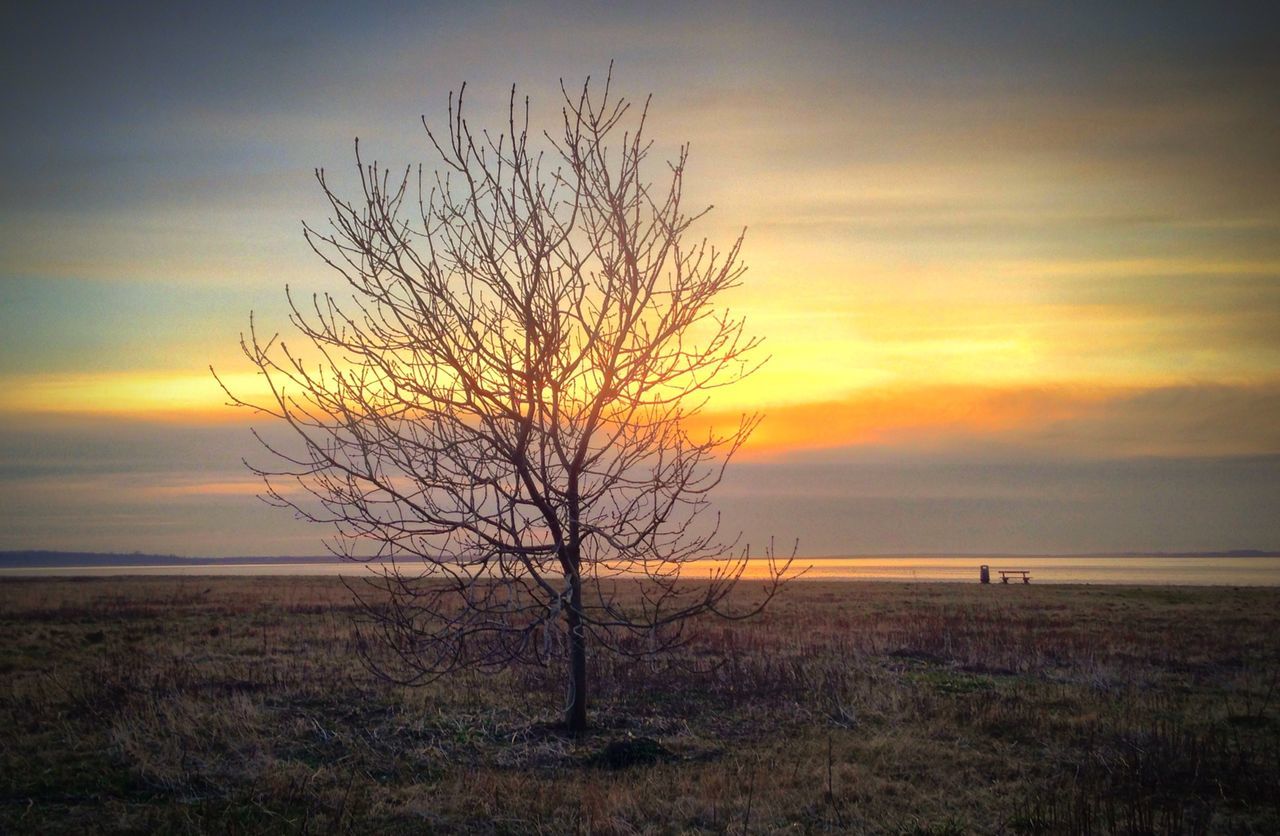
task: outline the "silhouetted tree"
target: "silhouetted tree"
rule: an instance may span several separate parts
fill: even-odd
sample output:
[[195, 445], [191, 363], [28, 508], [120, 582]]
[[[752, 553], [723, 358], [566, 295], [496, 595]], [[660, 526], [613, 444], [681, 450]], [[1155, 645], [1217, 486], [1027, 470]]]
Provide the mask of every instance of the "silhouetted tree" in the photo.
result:
[[250, 466], [265, 479], [267, 500], [338, 530], [328, 547], [351, 560], [382, 558], [368, 588], [358, 589], [366, 659], [376, 672], [399, 682], [416, 683], [469, 666], [490, 667], [567, 657], [570, 682], [566, 723], [575, 732], [586, 726], [588, 645], [639, 655], [661, 653], [684, 640], [684, 620], [706, 612], [737, 619], [759, 611], [787, 579], [791, 561], [768, 552], [762, 596], [741, 610], [728, 609], [726, 598], [747, 567], [747, 549], [719, 540], [717, 515], [703, 513], [726, 464], [761, 419], [753, 414], [718, 432], [692, 426], [710, 391], [754, 370], [748, 355], [759, 341], [743, 334], [743, 320], [716, 306], [717, 296], [739, 282], [741, 235], [725, 250], [686, 235], [705, 210], [688, 215], [681, 206], [687, 146], [682, 146], [658, 188], [641, 173], [652, 144], [644, 132], [649, 102], [639, 109], [588, 82], [577, 95], [563, 88], [563, 132], [530, 142], [528, 100], [518, 105], [513, 88], [507, 127], [499, 133], [475, 132], [463, 116], [463, 89], [449, 99], [448, 136], [424, 128], [444, 167], [432, 175], [410, 168], [396, 175], [355, 155], [362, 191], [351, 201], [334, 193], [322, 169], [315, 172], [334, 213], [324, 229], [306, 226], [306, 240], [355, 292], [347, 302], [325, 293], [300, 302], [290, 293], [291, 320], [317, 354], [305, 359], [277, 338], [260, 339], [252, 323], [242, 349], [269, 384], [274, 397], [267, 403], [232, 402], [270, 414], [292, 429], [297, 449], [262, 442], [274, 454], [272, 466]]

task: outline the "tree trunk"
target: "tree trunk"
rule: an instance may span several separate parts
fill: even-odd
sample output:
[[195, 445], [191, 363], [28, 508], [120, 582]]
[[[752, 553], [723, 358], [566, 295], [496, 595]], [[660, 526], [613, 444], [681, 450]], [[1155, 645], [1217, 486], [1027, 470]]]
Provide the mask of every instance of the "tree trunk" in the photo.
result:
[[586, 649], [585, 631], [580, 617], [582, 601], [581, 575], [576, 564], [570, 576], [571, 594], [571, 606], [568, 615], [570, 650], [570, 697], [566, 715], [566, 724], [570, 732], [576, 734], [585, 731], [587, 723], [586, 707], [587, 703]]

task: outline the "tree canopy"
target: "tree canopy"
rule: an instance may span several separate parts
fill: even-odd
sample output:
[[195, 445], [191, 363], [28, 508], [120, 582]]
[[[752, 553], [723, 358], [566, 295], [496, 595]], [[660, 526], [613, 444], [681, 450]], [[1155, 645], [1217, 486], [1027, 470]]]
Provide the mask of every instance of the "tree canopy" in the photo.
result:
[[446, 132], [422, 124], [441, 165], [390, 170], [356, 156], [360, 190], [351, 199], [338, 195], [324, 169], [315, 173], [332, 211], [327, 226], [304, 225], [307, 242], [349, 285], [350, 296], [289, 294], [293, 325], [306, 348], [301, 352], [251, 326], [241, 347], [271, 387], [270, 401], [250, 403], [229, 393], [233, 402], [269, 414], [291, 430], [289, 444], [266, 442], [269, 462], [250, 465], [264, 480], [267, 500], [336, 529], [329, 548], [348, 558], [379, 561], [368, 585], [358, 588], [370, 664], [380, 673], [411, 684], [465, 667], [569, 659], [568, 724], [578, 730], [586, 723], [587, 646], [640, 655], [659, 653], [684, 640], [686, 619], [704, 613], [741, 618], [761, 609], [788, 578], [790, 562], [768, 553], [759, 597], [743, 609], [728, 609], [726, 598], [748, 566], [749, 550], [722, 534], [708, 495], [761, 417], [747, 413], [728, 427], [709, 428], [702, 415], [711, 390], [737, 381], [757, 367], [759, 342], [718, 299], [742, 278], [741, 235], [721, 248], [689, 232], [706, 210], [686, 211], [682, 198], [688, 146], [681, 146], [657, 185], [645, 173], [652, 142], [645, 133], [650, 101], [638, 107], [614, 94], [611, 79], [563, 94], [560, 130], [531, 135], [528, 101], [511, 94], [507, 124], [501, 131], [476, 131], [464, 116], [464, 88], [450, 97]]

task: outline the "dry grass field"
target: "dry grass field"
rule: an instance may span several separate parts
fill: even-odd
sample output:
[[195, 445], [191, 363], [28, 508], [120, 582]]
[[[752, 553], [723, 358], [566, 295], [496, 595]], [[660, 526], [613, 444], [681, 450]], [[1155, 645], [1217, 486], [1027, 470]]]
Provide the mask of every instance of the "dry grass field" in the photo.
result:
[[669, 665], [593, 658], [595, 729], [583, 738], [566, 738], [556, 727], [562, 672], [536, 669], [460, 676], [412, 691], [370, 680], [353, 653], [349, 595], [335, 578], [185, 578], [0, 581], [0, 832], [222, 832], [741, 833], [745, 832], [992, 833], [1280, 833], [1280, 589], [1083, 587], [799, 582], [763, 617], [744, 623], [699, 623], [692, 645]]

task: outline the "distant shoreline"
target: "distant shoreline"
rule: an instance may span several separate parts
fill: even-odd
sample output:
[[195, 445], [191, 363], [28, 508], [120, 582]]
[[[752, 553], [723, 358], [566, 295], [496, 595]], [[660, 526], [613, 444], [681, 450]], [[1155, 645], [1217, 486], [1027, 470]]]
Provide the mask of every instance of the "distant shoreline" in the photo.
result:
[[[189, 557], [174, 555], [34, 550], [0, 551], [0, 569], [49, 568], [87, 568], [240, 566], [245, 565], [270, 566], [338, 564], [365, 561], [349, 561], [332, 555], [288, 556]], [[797, 560], [812, 561], [885, 558], [899, 559], [914, 557], [918, 558], [968, 560], [989, 559], [1120, 558], [1280, 558], [1280, 551], [1250, 550], [1222, 550], [1201, 552], [1108, 552], [1074, 553], [882, 553], [843, 555], [798, 556]], [[413, 561], [415, 557], [407, 556], [401, 559]]]

